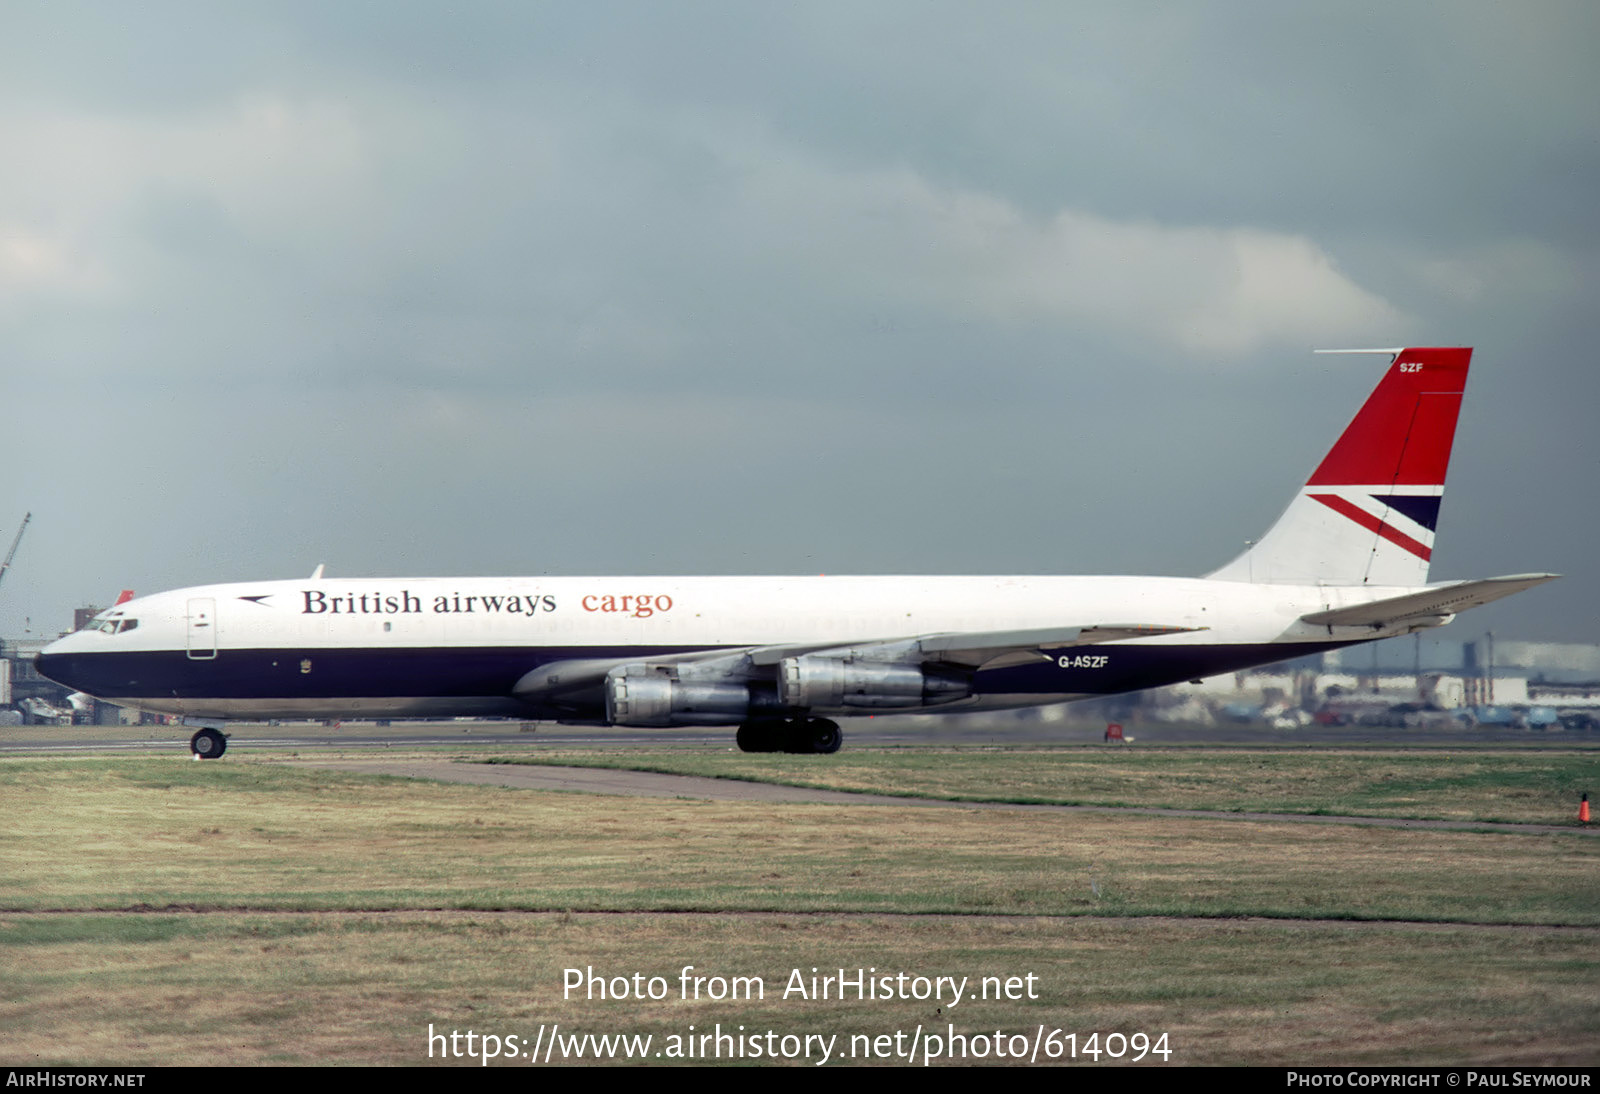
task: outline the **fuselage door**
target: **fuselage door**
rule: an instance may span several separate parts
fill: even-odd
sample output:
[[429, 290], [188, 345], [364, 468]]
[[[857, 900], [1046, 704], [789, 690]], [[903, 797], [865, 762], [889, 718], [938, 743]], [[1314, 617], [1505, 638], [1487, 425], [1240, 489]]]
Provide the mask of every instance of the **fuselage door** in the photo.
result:
[[217, 651], [215, 612], [214, 598], [192, 598], [187, 601], [187, 646], [189, 659], [215, 659]]

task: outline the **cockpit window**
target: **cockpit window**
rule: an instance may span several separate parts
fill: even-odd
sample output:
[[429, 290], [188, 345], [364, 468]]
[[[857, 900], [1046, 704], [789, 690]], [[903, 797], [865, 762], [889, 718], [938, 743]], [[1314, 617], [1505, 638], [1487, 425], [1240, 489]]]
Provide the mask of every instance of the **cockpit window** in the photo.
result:
[[133, 630], [138, 626], [138, 619], [101, 618], [92, 620], [83, 627], [84, 632], [96, 631], [112, 635]]

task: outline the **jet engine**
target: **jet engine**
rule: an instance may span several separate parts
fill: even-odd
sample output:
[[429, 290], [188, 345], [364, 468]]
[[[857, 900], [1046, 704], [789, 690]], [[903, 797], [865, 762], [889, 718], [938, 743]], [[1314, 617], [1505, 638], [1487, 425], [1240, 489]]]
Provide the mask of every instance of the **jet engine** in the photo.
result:
[[777, 681], [779, 705], [785, 708], [844, 713], [855, 710], [902, 709], [943, 704], [967, 697], [971, 691], [969, 678], [956, 671], [912, 665], [814, 655], [785, 659], [780, 663]]
[[737, 725], [746, 719], [752, 707], [750, 689], [741, 681], [729, 681], [727, 677], [709, 680], [681, 678], [678, 665], [637, 663], [614, 668], [606, 677], [605, 694], [607, 718], [612, 724], [643, 727]]

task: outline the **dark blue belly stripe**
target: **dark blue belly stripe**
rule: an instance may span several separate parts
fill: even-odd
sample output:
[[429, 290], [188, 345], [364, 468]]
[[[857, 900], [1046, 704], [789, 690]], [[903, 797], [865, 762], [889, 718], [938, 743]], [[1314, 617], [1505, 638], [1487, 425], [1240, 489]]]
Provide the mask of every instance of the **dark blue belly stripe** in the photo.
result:
[[[692, 651], [679, 647], [581, 647], [577, 648], [473, 647], [465, 648], [351, 648], [288, 650], [220, 650], [214, 659], [194, 660], [181, 651], [138, 653], [40, 655], [38, 671], [69, 686], [110, 701], [125, 698], [227, 699], [456, 698], [507, 698], [522, 675], [551, 662], [580, 659], [671, 657]], [[977, 696], [1018, 695], [1111, 694], [1182, 682], [1350, 645], [1346, 642], [1289, 644], [1086, 646], [1060, 652], [1091, 667], [1061, 667], [1057, 659], [978, 673], [973, 684]]]

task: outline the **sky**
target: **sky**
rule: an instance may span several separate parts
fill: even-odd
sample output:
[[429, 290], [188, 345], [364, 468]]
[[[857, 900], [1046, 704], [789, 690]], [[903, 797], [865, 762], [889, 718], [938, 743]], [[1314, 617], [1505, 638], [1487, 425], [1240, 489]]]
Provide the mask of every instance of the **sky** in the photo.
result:
[[0, 550], [34, 516], [0, 591], [0, 637], [53, 635], [118, 592], [305, 575], [324, 562], [330, 576], [730, 573], [1207, 573], [1272, 523], [1379, 377], [1382, 358], [1312, 356], [1313, 348], [1471, 344], [1475, 354], [1433, 561], [1434, 580], [1559, 571], [1565, 580], [1462, 617], [1448, 636], [1600, 643], [1599, 374], [1600, 7], [1585, 3], [698, 3], [7, 3], [0, 11]]

